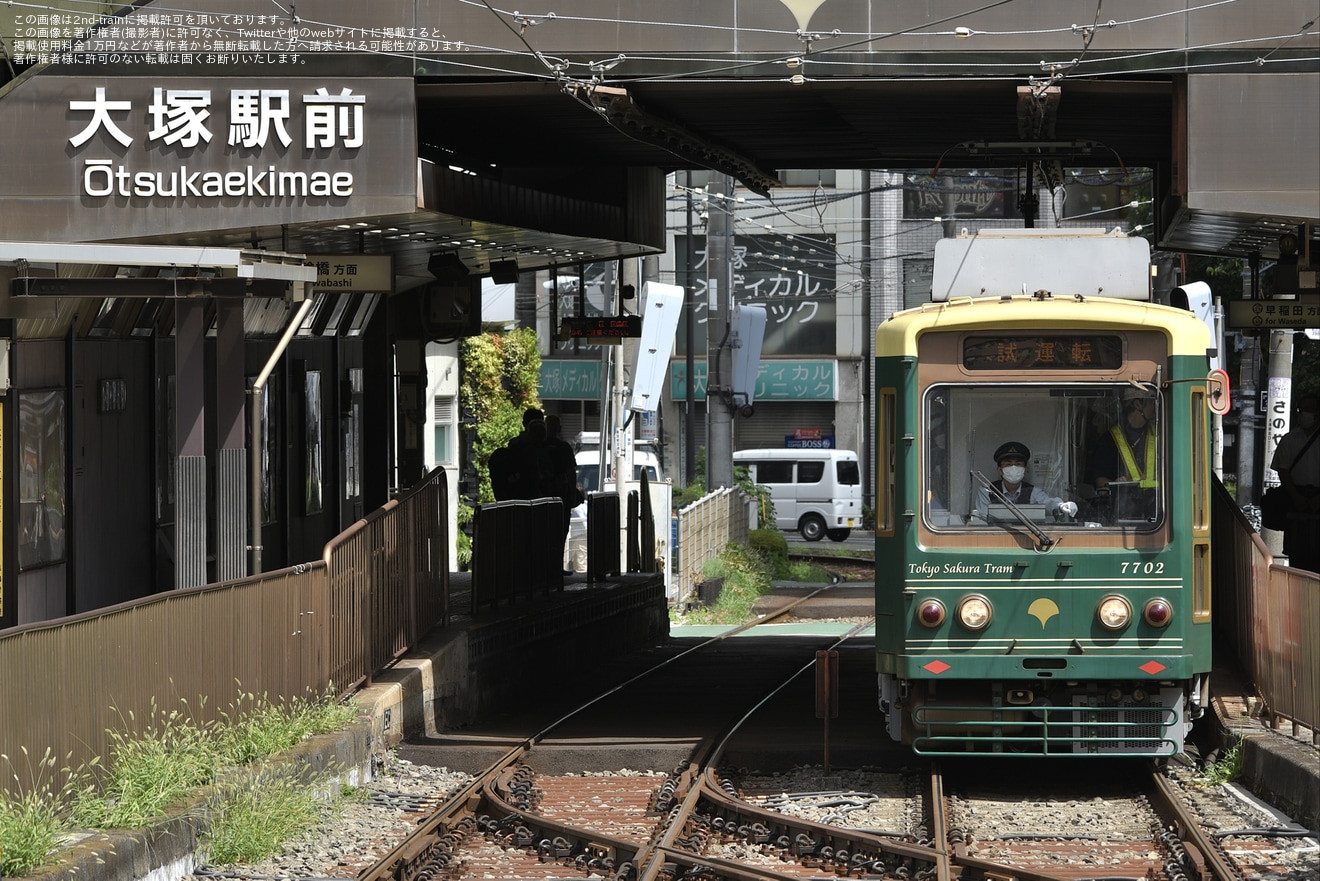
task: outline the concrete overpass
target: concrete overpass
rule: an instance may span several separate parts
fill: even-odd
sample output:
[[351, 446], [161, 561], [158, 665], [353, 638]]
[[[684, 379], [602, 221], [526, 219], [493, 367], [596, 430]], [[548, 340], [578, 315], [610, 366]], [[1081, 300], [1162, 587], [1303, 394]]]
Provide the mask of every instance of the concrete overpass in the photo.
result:
[[[0, 91], [0, 140], [10, 161], [32, 166], [43, 184], [0, 183], [0, 240], [120, 241], [247, 247], [255, 243], [290, 252], [376, 251], [392, 254], [400, 290], [430, 279], [426, 264], [436, 251], [451, 251], [478, 272], [497, 262], [532, 269], [655, 252], [663, 246], [663, 172], [691, 167], [726, 172], [759, 193], [775, 188], [780, 170], [798, 168], [1026, 167], [1047, 179], [1064, 167], [1151, 167], [1156, 175], [1158, 247], [1189, 252], [1275, 258], [1280, 234], [1320, 219], [1320, 0], [1112, 0], [1108, 2], [800, 0], [671, 4], [584, 1], [519, 13], [486, 3], [328, 0], [281, 5], [248, 0], [185, 0], [87, 16], [85, 2], [54, 0], [69, 20], [57, 39], [26, 14], [0, 24], [14, 76]], [[129, 198], [113, 224], [72, 191], [69, 137], [84, 124], [69, 102], [94, 84], [150, 97], [150, 83], [189, 89], [262, 78], [261, 85], [396, 78], [411, 82], [385, 123], [368, 116], [373, 166], [397, 169], [389, 198], [361, 198], [361, 189], [337, 205], [224, 204], [218, 212], [139, 211]], [[177, 145], [147, 158], [155, 165], [187, 155]]]

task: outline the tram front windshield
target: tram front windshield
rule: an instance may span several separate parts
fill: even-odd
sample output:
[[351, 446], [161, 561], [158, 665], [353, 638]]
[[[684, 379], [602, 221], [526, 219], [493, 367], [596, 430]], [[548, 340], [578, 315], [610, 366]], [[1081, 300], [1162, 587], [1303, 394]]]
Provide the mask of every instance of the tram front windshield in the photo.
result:
[[[1166, 465], [1161, 428], [1162, 400], [1154, 386], [1124, 385], [937, 385], [928, 389], [923, 401], [923, 516], [929, 527], [939, 530], [993, 529], [1006, 523], [1006, 509], [1013, 521], [1024, 518], [1055, 528], [1104, 528], [1153, 529], [1163, 520], [1161, 478]], [[1016, 488], [999, 469], [994, 456], [1007, 446], [1019, 447], [1025, 472]]]

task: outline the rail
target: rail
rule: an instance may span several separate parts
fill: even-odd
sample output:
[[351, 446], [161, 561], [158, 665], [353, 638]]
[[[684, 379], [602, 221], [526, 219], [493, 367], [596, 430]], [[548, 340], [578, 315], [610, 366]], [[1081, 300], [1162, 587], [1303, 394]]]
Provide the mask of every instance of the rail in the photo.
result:
[[719, 555], [730, 542], [747, 543], [751, 525], [751, 509], [748, 498], [739, 487], [718, 489], [678, 511], [678, 546], [675, 551], [677, 562], [677, 595], [681, 598], [692, 592], [706, 561]]
[[16, 765], [0, 769], [5, 789], [30, 784], [22, 755], [33, 770], [47, 750], [63, 766], [74, 767], [109, 754], [109, 729], [138, 734], [183, 703], [198, 724], [214, 721], [230, 709], [241, 692], [261, 694], [273, 701], [319, 696], [330, 689], [341, 698], [413, 646], [432, 627], [449, 621], [447, 485], [442, 469], [435, 469], [414, 488], [357, 523], [328, 543], [321, 560], [241, 579], [155, 595], [94, 611], [0, 631], [0, 752]]
[[1313, 744], [1320, 745], [1320, 614], [1320, 575], [1278, 564], [1227, 490], [1216, 480], [1215, 487], [1213, 534], [1213, 608], [1233, 610], [1232, 614], [1216, 616], [1218, 638], [1225, 640], [1264, 700], [1264, 713], [1274, 729], [1290, 724], [1293, 737], [1309, 729]]

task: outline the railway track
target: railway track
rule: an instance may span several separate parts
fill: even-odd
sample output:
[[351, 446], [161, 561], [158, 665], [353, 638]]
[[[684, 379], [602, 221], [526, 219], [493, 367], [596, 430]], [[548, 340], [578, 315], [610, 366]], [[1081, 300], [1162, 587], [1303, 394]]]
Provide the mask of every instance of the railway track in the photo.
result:
[[[412, 838], [360, 879], [601, 877], [614, 879], [727, 878], [740, 881], [832, 877], [1047, 881], [1087, 881], [1094, 878], [1239, 881], [1291, 877], [1287, 866], [1252, 861], [1244, 867], [1225, 853], [1186, 805], [1179, 788], [1162, 773], [1128, 766], [1118, 778], [1079, 787], [1071, 798], [1037, 782], [960, 784], [938, 767], [930, 768], [923, 791], [912, 772], [870, 772], [866, 789], [779, 793], [769, 777], [729, 778], [699, 760], [664, 777], [649, 775], [586, 777], [538, 774], [526, 765], [510, 766], [483, 784], [484, 799], [463, 817]], [[856, 821], [875, 817], [878, 803], [888, 829]], [[450, 801], [450, 812], [460, 808], [462, 795]]]
[[790, 561], [814, 564], [830, 572], [837, 581], [870, 581], [874, 579], [874, 559], [868, 556], [854, 555], [800, 553], [791, 552], [787, 555]]
[[[738, 714], [726, 712], [735, 705], [726, 701], [720, 729], [709, 729], [697, 740], [692, 761], [655, 787], [645, 783], [613, 783], [607, 798], [597, 793], [586, 802], [593, 810], [584, 812], [580, 779], [537, 775], [530, 762], [534, 750], [571, 726], [567, 723], [618, 694], [652, 672], [695, 652], [714, 649], [720, 642], [769, 620], [764, 619], [698, 645], [647, 670], [574, 710], [502, 755], [371, 869], [359, 875], [364, 881], [448, 877], [543, 877], [532, 865], [510, 866], [511, 853], [561, 866], [566, 862], [591, 874], [621, 879], [671, 877], [680, 865], [693, 870], [713, 858], [700, 852], [713, 822], [698, 807], [721, 801], [719, 830], [755, 830], [757, 819], [744, 819], [713, 772], [731, 739], [751, 717], [790, 682], [815, 667], [815, 655], [803, 649], [794, 669], [774, 674], [757, 689], [736, 688], [759, 696]], [[470, 866], [473, 854], [458, 855], [474, 834], [498, 848], [499, 866]], [[588, 823], [566, 822], [561, 816], [564, 804], [595, 819]], [[819, 590], [785, 606], [776, 616], [788, 616], [796, 605], [810, 600]], [[863, 628], [858, 627], [833, 643], [835, 648]], [[461, 874], [452, 873], [459, 863], [470, 867]], [[611, 805], [602, 821], [600, 804]], [[631, 699], [651, 700], [644, 691]], [[813, 834], [799, 829], [794, 838]], [[751, 817], [758, 809], [747, 807]]]
[[[213, 877], [356, 877], [365, 881], [597, 878], [609, 880], [889, 878], [904, 881], [1084, 881], [1126, 879], [1149, 881], [1300, 881], [1314, 878], [1315, 844], [1274, 834], [1287, 822], [1240, 807], [1225, 817], [1222, 788], [1197, 790], [1176, 765], [1154, 772], [1141, 763], [1067, 761], [1051, 765], [1010, 760], [921, 765], [907, 752], [876, 739], [866, 749], [872, 766], [833, 770], [818, 763], [821, 743], [811, 737], [809, 681], [817, 651], [829, 648], [869, 656], [870, 644], [851, 635], [820, 646], [801, 638], [790, 647], [737, 654], [724, 637], [669, 656], [570, 710], [554, 709], [552, 721], [508, 747], [431, 812], [418, 815], [419, 801], [402, 799], [399, 807], [417, 819], [412, 832], [373, 849], [382, 856], [369, 863], [345, 859], [322, 869], [207, 872]], [[612, 764], [612, 757], [672, 756], [677, 747], [685, 757], [678, 763]], [[870, 681], [841, 693], [846, 709], [856, 696], [869, 701]], [[559, 684], [541, 683], [537, 694], [551, 694]], [[847, 670], [866, 670], [865, 656]]]

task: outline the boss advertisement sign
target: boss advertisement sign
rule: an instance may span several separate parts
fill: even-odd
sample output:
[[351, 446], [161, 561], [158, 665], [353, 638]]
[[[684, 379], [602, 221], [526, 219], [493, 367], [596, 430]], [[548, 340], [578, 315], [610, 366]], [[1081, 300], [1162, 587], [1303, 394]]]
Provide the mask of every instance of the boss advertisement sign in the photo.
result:
[[30, 174], [8, 176], [0, 185], [0, 206], [22, 210], [0, 210], [0, 230], [6, 238], [92, 239], [347, 218], [416, 210], [415, 106], [412, 79], [327, 78], [34, 78], [0, 105], [0, 129], [27, 133], [10, 144], [20, 154], [14, 166], [30, 170]]

